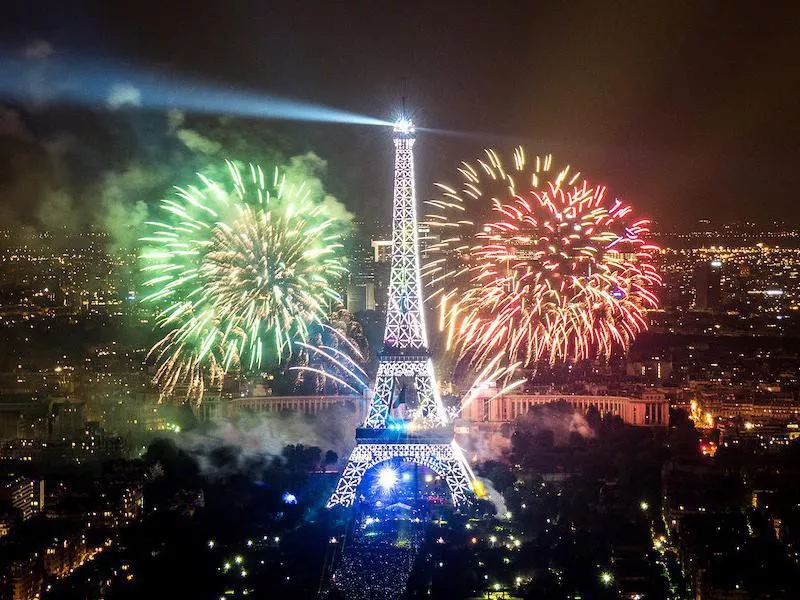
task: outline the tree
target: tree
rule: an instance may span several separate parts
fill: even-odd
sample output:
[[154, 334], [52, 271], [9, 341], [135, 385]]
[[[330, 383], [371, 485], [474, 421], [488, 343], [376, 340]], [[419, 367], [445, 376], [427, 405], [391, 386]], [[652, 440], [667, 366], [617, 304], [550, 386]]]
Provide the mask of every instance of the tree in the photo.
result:
[[325, 452], [323, 465], [326, 467], [335, 465], [338, 461], [338, 457], [337, 453], [332, 450], [329, 450]]

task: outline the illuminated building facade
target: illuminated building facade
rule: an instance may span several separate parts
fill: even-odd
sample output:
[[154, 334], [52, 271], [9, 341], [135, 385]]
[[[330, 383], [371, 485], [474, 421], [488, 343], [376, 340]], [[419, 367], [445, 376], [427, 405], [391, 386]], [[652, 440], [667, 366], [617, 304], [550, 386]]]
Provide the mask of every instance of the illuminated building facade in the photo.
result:
[[611, 415], [620, 417], [626, 424], [638, 426], [665, 427], [669, 425], [669, 402], [663, 394], [658, 392], [646, 392], [640, 397], [593, 395], [546, 394], [514, 394], [504, 395], [491, 399], [477, 398], [466, 406], [461, 415], [464, 420], [476, 423], [508, 423], [527, 413], [531, 408], [565, 401], [576, 410], [584, 412], [593, 407], [602, 415]]
[[207, 421], [234, 417], [242, 413], [273, 413], [286, 411], [312, 415], [318, 414], [335, 406], [350, 406], [357, 398], [350, 396], [326, 395], [328, 396], [315, 395], [317, 396], [257, 396], [240, 398], [212, 400], [206, 400], [198, 407], [200, 420]]
[[43, 498], [44, 482], [36, 482], [32, 479], [22, 476], [17, 476], [13, 475], [0, 482], [0, 497], [8, 504], [16, 510], [23, 521], [30, 519], [37, 512], [41, 510], [43, 503]]

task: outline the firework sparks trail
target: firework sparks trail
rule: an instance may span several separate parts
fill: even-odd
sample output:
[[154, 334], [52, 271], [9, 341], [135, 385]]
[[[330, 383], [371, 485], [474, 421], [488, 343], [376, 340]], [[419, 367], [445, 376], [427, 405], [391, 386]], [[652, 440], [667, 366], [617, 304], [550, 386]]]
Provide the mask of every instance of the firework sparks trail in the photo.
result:
[[432, 259], [423, 267], [426, 283], [438, 305], [440, 329], [445, 333], [446, 345], [474, 365], [485, 365], [501, 353], [508, 361], [529, 365], [539, 361], [577, 361], [595, 356], [608, 357], [615, 348], [626, 349], [638, 333], [646, 329], [645, 311], [659, 306], [653, 290], [662, 282], [651, 261], [658, 248], [646, 241], [649, 221], [632, 217], [632, 209], [619, 200], [610, 200], [603, 186], [593, 186], [568, 167], [556, 170], [550, 155], [529, 162], [521, 146], [514, 151], [512, 164], [505, 165], [496, 151], [488, 149], [476, 165], [463, 162], [458, 170], [463, 182], [457, 188], [437, 183], [441, 195], [426, 203], [431, 209], [425, 220], [438, 240], [427, 247]]
[[359, 394], [363, 393], [343, 379], [338, 377], [323, 369], [319, 369], [308, 366], [294, 366], [289, 368], [289, 371], [297, 371], [313, 373], [318, 375], [323, 378], [329, 378], [354, 392], [355, 394]]
[[344, 273], [338, 221], [331, 218], [303, 184], [290, 184], [277, 167], [270, 178], [261, 168], [251, 165], [244, 170], [228, 161], [228, 180], [220, 183], [199, 175], [200, 185], [176, 189], [176, 195], [161, 202], [164, 220], [148, 223], [150, 230], [142, 256], [149, 292], [143, 300], [158, 307], [158, 326], [167, 333], [149, 352], [158, 365], [155, 377], [163, 395], [172, 395], [177, 385], [187, 385], [187, 396], [199, 400], [208, 386], [219, 387], [229, 369], [257, 370], [263, 366], [277, 364], [291, 356], [293, 341], [309, 339], [309, 325], [323, 320], [329, 307], [341, 301], [333, 286]]
[[[452, 417], [456, 417], [466, 408], [482, 393], [489, 388], [495, 385], [496, 381], [508, 381], [515, 371], [521, 366], [521, 362], [517, 362], [503, 367], [497, 367], [498, 362], [502, 359], [502, 354], [497, 354], [482, 370], [476, 377], [471, 387], [463, 397]], [[504, 386], [489, 399], [490, 402], [503, 394], [513, 390], [524, 384], [526, 380], [523, 378]]]
[[358, 394], [363, 398], [365, 393], [369, 388], [369, 377], [364, 368], [367, 361], [358, 343], [367, 343], [360, 325], [353, 319], [351, 314], [344, 310], [339, 310], [329, 315], [329, 323], [321, 323], [315, 334], [307, 342], [299, 340], [294, 343], [299, 349], [300, 360], [289, 369], [297, 372], [301, 385], [304, 372], [313, 374], [317, 392], [322, 393], [326, 386], [326, 377]]
[[363, 362], [366, 360], [362, 352], [355, 343], [340, 331], [324, 323], [322, 325], [324, 329], [328, 331], [337, 339], [345, 343], [357, 358]]
[[[351, 358], [337, 349], [326, 346], [317, 347], [301, 342], [297, 342], [297, 345], [326, 359], [350, 376], [361, 387], [361, 391], [355, 390], [360, 393], [369, 386], [365, 380], [366, 374]], [[318, 372], [307, 366], [301, 365], [292, 367], [291, 370], [307, 371]], [[347, 366], [348, 363], [358, 371], [360, 375]], [[354, 389], [353, 385], [347, 384], [350, 389]], [[346, 360], [338, 360], [337, 356], [341, 358]], [[326, 350], [333, 351], [328, 353]], [[329, 373], [328, 376], [333, 376]]]

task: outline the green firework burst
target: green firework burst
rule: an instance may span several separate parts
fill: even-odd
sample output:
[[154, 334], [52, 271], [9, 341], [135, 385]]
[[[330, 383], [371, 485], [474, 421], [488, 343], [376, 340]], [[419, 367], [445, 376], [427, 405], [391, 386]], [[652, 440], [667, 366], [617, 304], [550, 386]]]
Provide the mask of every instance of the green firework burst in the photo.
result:
[[330, 307], [342, 301], [333, 287], [346, 271], [341, 254], [341, 222], [329, 217], [324, 207], [311, 198], [306, 186], [288, 183], [278, 167], [269, 177], [257, 165], [242, 169], [228, 161], [228, 179], [218, 182], [199, 175], [199, 185], [176, 189], [174, 196], [161, 201], [163, 220], [147, 223], [150, 230], [142, 256], [147, 293], [143, 300], [158, 307], [157, 321], [165, 336], [149, 351], [157, 366], [155, 379], [165, 396], [173, 393], [177, 385], [186, 385], [188, 395], [200, 399], [206, 387], [220, 385], [225, 373], [232, 369], [252, 370], [279, 363], [291, 355], [294, 340], [307, 341], [309, 324], [322, 321]]

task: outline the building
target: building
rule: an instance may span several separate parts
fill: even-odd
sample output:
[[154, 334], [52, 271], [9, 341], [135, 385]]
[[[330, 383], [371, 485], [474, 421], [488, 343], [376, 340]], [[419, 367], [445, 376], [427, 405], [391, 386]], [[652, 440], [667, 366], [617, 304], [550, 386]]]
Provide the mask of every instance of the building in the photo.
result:
[[374, 275], [370, 277], [366, 277], [362, 275], [357, 275], [352, 277], [348, 283], [347, 292], [347, 311], [354, 314], [366, 310], [376, 310], [375, 288]]
[[19, 439], [10, 441], [0, 446], [0, 461], [19, 462], [42, 462], [51, 464], [80, 464], [84, 462], [109, 460], [122, 457], [125, 453], [125, 448], [122, 438], [115, 436], [98, 435], [100, 436], [83, 436], [51, 442], [26, 439]]
[[633, 377], [641, 377], [648, 381], [659, 382], [669, 379], [673, 372], [673, 364], [672, 360], [659, 357], [651, 357], [647, 359], [636, 361], [628, 361], [626, 364], [626, 375]]
[[694, 308], [697, 310], [719, 310], [722, 297], [722, 262], [718, 259], [712, 259], [710, 261], [696, 265], [694, 273]]
[[204, 401], [198, 409], [198, 418], [202, 421], [208, 421], [235, 417], [243, 413], [276, 413], [285, 411], [313, 415], [317, 414], [336, 406], [352, 406], [358, 411], [362, 411], [364, 401], [360, 396], [327, 395], [315, 396], [257, 396], [240, 398], [208, 400]]
[[52, 577], [59, 578], [68, 576], [76, 568], [84, 563], [90, 555], [87, 548], [85, 532], [70, 536], [52, 539], [45, 549], [43, 557], [43, 564], [46, 574]]
[[41, 511], [44, 503], [44, 481], [37, 482], [32, 479], [22, 476], [12, 475], [0, 482], [0, 501], [3, 501], [17, 511], [23, 520], [27, 520], [33, 517], [37, 513]]
[[3, 571], [0, 583], [0, 597], [12, 600], [29, 600], [40, 597], [43, 581], [43, 575], [40, 565], [38, 553], [33, 553], [25, 557], [10, 561], [8, 565], [0, 565]]
[[391, 263], [392, 240], [372, 240], [371, 244], [373, 249], [373, 261], [376, 263]]
[[795, 403], [780, 399], [774, 400], [767, 399], [749, 400], [712, 399], [706, 398], [703, 402], [703, 408], [715, 419], [730, 419], [739, 418], [759, 422], [767, 421], [780, 422], [800, 422], [800, 405]]
[[593, 395], [545, 394], [514, 394], [504, 395], [494, 398], [489, 394], [478, 397], [466, 406], [462, 413], [462, 418], [473, 423], [508, 423], [527, 413], [531, 408], [559, 402], [568, 402], [574, 409], [584, 412], [593, 406], [602, 415], [608, 414], [620, 417], [627, 424], [637, 426], [647, 426], [666, 427], [669, 423], [669, 401], [662, 392], [644, 392], [641, 397]]
[[81, 434], [84, 431], [86, 423], [86, 408], [84, 403], [75, 403], [59, 400], [51, 402], [50, 417], [51, 426], [50, 431], [50, 439], [69, 439]]

